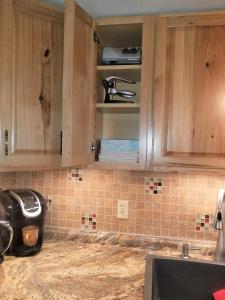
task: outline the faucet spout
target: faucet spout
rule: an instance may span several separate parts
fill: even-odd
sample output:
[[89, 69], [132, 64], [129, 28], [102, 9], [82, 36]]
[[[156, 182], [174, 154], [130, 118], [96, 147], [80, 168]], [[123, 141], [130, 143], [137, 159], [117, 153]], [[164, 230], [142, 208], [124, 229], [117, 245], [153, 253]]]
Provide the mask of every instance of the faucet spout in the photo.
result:
[[214, 228], [218, 230], [219, 230], [218, 238], [217, 243], [215, 254], [215, 260], [221, 262], [225, 262], [225, 233], [224, 229], [225, 225], [224, 226], [225, 220], [225, 189], [220, 189], [218, 193], [218, 198], [216, 212], [214, 222]]

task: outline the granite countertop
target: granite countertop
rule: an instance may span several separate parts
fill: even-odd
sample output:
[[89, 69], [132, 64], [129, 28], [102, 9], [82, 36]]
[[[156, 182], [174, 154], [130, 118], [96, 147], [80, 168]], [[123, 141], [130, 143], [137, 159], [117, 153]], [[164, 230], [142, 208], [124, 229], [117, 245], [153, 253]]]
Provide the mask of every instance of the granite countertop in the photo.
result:
[[[66, 236], [63, 234], [49, 234], [43, 246], [42, 251], [35, 256], [24, 258], [6, 257], [4, 262], [0, 267], [0, 300], [51, 300], [94, 299], [98, 300], [103, 299], [143, 299], [143, 295], [145, 264], [145, 259], [148, 253], [170, 256], [178, 256], [180, 252], [179, 244], [175, 243], [170, 243], [157, 239], [135, 238], [132, 236], [128, 237], [120, 234], [75, 234]], [[193, 258], [207, 259], [211, 260], [213, 254], [212, 247], [206, 246], [200, 251], [191, 253]]]

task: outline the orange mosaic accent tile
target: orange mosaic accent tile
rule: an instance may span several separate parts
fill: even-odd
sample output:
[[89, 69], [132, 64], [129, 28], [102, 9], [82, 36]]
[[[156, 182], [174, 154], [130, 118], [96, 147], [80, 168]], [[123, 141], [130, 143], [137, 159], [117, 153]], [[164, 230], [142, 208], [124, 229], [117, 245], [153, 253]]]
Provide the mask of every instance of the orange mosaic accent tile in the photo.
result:
[[[217, 234], [210, 224], [215, 212], [218, 189], [225, 186], [225, 176], [169, 173], [158, 173], [134, 171], [79, 169], [61, 170], [35, 172], [23, 172], [0, 174], [0, 185], [1, 189], [12, 188], [29, 188], [39, 191], [48, 199], [48, 208], [46, 216], [46, 226], [56, 228], [64, 228], [80, 230], [85, 227], [86, 214], [96, 216], [97, 222], [86, 227], [99, 231], [109, 231], [140, 234], [187, 239], [216, 240]], [[129, 204], [129, 219], [117, 219], [117, 200], [127, 200]]]

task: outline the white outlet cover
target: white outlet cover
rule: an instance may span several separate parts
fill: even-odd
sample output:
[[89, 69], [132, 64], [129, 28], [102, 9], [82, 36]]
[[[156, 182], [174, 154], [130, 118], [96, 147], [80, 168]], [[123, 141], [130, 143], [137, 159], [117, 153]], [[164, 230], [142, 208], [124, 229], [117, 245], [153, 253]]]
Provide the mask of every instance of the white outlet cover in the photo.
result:
[[128, 201], [124, 200], [118, 200], [117, 205], [117, 218], [120, 219], [128, 219]]

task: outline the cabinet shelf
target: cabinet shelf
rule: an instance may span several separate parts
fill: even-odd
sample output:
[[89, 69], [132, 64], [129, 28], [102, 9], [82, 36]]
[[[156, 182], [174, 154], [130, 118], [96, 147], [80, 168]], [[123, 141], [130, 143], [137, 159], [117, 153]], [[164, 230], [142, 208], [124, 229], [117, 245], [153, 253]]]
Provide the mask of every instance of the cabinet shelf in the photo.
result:
[[126, 114], [139, 113], [140, 111], [140, 104], [138, 103], [112, 103], [114, 104], [108, 103], [97, 103], [96, 106], [97, 111], [103, 113], [116, 113], [114, 114], [122, 113]]
[[128, 170], [126, 169], [133, 170], [143, 170], [143, 166], [142, 164], [130, 161], [125, 162], [111, 161], [97, 161], [92, 164], [93, 169], [94, 168], [107, 169], [117, 169], [124, 170], [122, 169]]
[[141, 79], [141, 65], [98, 65], [97, 68], [98, 73], [102, 79], [112, 75], [117, 76], [123, 77], [126, 79], [133, 80], [137, 82], [139, 82]]

